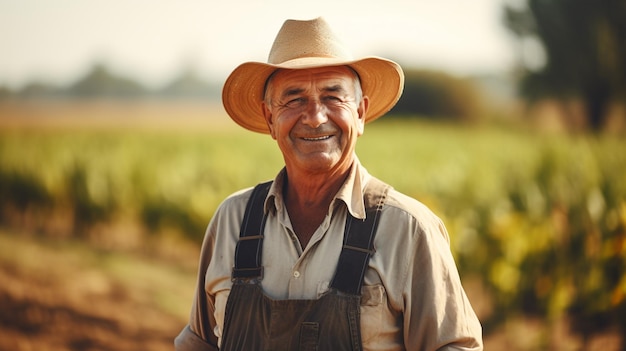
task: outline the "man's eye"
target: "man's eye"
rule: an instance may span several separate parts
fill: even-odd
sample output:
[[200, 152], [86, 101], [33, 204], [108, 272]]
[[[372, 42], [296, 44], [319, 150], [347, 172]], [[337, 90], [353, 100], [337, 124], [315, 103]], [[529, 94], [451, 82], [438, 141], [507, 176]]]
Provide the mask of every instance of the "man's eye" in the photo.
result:
[[343, 100], [340, 98], [336, 96], [327, 96], [323, 98], [323, 101], [328, 104], [338, 104], [342, 102]]
[[289, 108], [293, 108], [302, 106], [306, 103], [306, 99], [304, 98], [296, 98], [290, 100], [285, 103], [285, 106]]

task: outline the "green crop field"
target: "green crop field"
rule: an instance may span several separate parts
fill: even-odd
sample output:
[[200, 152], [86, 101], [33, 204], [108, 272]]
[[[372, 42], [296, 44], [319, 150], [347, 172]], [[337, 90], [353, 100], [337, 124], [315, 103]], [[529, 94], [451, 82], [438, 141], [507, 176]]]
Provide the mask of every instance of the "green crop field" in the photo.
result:
[[[451, 235], [451, 246], [465, 284], [484, 325], [485, 337], [501, 333], [513, 316], [541, 321], [543, 327], [533, 333], [528, 349], [552, 349], [558, 321], [567, 320], [570, 332], [583, 346], [608, 332], [618, 336], [626, 334], [626, 140], [616, 136], [569, 135], [498, 128], [429, 123], [423, 121], [388, 119], [369, 124], [357, 147], [358, 156], [369, 172], [428, 205], [444, 220]], [[32, 128], [6, 127], [0, 130], [0, 225], [14, 232], [38, 233], [46, 237], [79, 239], [113, 248], [145, 247], [152, 241], [185, 242], [197, 248], [211, 215], [224, 197], [235, 191], [273, 177], [282, 168], [282, 158], [272, 138], [232, 128]], [[520, 344], [507, 343], [509, 350], [524, 349]]]

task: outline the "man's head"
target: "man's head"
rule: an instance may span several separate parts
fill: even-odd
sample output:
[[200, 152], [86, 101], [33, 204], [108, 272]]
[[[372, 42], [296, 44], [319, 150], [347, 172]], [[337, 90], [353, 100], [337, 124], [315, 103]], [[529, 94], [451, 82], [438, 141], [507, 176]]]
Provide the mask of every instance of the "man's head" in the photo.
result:
[[370, 57], [354, 60], [323, 19], [319, 18], [310, 21], [287, 20], [278, 33], [269, 55], [268, 63], [248, 62], [237, 67], [226, 80], [222, 94], [223, 103], [227, 112], [234, 121], [247, 129], [262, 133], [270, 132], [264, 116], [263, 102], [265, 95], [266, 86], [270, 77], [285, 70], [306, 70], [315, 68], [347, 66], [356, 74], [364, 96], [369, 97], [369, 109], [363, 119], [365, 124], [381, 116], [393, 107], [402, 93], [404, 81], [404, 75], [399, 65], [392, 61], [376, 57]]
[[288, 169], [297, 168], [310, 174], [332, 172], [342, 173], [348, 169], [352, 163], [357, 139], [364, 131], [365, 118], [369, 105], [369, 98], [362, 94], [358, 77], [354, 71], [345, 65], [293, 70], [278, 70], [268, 79], [263, 107], [264, 116], [271, 135], [277, 142], [283, 154]]

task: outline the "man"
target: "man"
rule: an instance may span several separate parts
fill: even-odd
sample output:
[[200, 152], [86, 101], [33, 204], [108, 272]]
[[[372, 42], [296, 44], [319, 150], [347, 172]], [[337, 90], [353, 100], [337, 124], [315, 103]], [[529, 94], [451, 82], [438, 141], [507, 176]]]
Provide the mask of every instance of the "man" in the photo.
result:
[[177, 350], [482, 350], [481, 327], [463, 290], [449, 247], [449, 237], [441, 221], [421, 203], [396, 191], [367, 173], [355, 154], [356, 140], [363, 133], [365, 124], [381, 116], [394, 106], [401, 94], [404, 80], [402, 69], [394, 62], [376, 56], [353, 61], [322, 18], [309, 21], [286, 20], [276, 38], [267, 63], [247, 62], [236, 68], [227, 79], [223, 92], [223, 104], [231, 118], [246, 129], [271, 135], [284, 155], [285, 167], [273, 181], [233, 194], [222, 203], [208, 226], [201, 253], [197, 288], [189, 324], [175, 340]]

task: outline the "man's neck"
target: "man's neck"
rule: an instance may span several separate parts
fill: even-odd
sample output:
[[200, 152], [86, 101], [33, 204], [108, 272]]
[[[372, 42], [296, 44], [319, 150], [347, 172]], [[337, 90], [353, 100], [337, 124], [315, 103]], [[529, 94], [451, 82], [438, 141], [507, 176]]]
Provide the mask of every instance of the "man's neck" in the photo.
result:
[[330, 204], [337, 193], [344, 183], [350, 172], [351, 166], [347, 169], [340, 172], [331, 172], [319, 174], [301, 174], [295, 171], [287, 169], [287, 174], [283, 190], [283, 196], [288, 213], [294, 230], [300, 241], [302, 247], [305, 248], [315, 231], [323, 221], [328, 211]]
[[297, 205], [303, 207], [323, 207], [327, 209], [335, 195], [342, 186], [350, 173], [351, 167], [344, 169], [333, 170], [328, 172], [313, 174], [292, 169], [287, 168], [283, 192], [283, 196], [287, 205]]

